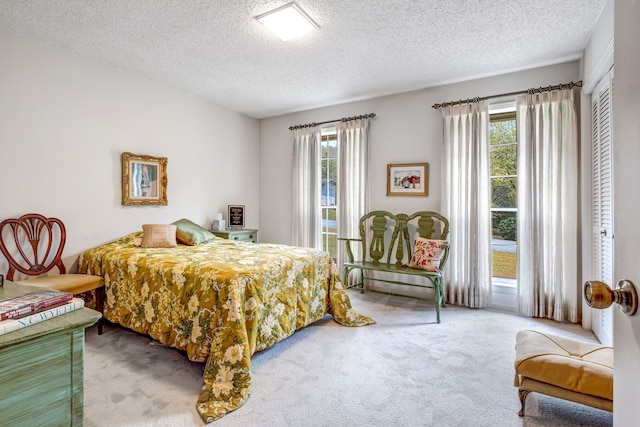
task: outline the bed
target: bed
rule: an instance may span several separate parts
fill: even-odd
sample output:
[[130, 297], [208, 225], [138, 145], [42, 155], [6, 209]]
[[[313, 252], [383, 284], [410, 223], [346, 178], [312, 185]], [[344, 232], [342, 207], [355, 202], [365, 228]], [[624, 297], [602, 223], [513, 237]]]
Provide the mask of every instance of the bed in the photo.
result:
[[106, 298], [103, 316], [108, 320], [149, 336], [165, 345], [184, 350], [191, 361], [205, 362], [202, 391], [196, 405], [204, 421], [210, 422], [243, 405], [249, 397], [251, 384], [251, 356], [290, 336], [296, 331], [330, 314], [340, 325], [357, 326], [372, 324], [373, 320], [354, 311], [335, 265], [327, 252], [283, 245], [239, 242], [218, 238], [194, 245], [180, 245], [170, 248], [141, 248], [142, 232], [135, 232], [110, 243], [83, 252], [79, 258], [78, 273], [95, 274], [104, 277]]

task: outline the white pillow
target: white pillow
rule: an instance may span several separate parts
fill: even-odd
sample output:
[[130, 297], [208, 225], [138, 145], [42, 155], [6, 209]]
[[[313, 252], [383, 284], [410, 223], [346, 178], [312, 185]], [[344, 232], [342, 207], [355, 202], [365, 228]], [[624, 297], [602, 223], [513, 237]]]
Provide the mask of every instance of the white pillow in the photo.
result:
[[446, 240], [433, 240], [420, 237], [415, 237], [414, 250], [411, 259], [409, 263], [409, 267], [422, 269], [434, 272], [439, 271], [439, 265], [445, 250], [447, 242]]

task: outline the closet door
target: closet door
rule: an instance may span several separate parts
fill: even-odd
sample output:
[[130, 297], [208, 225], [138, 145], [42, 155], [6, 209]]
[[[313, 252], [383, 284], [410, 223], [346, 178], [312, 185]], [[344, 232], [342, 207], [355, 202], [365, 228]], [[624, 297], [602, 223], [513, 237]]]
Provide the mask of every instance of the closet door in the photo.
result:
[[[613, 196], [612, 146], [613, 138], [613, 107], [612, 103], [613, 83], [613, 68], [605, 75], [592, 94], [592, 187], [593, 191], [592, 222], [593, 229], [592, 238], [592, 274], [598, 279], [613, 287]], [[593, 330], [600, 341], [605, 345], [612, 346], [613, 336], [613, 305], [605, 310], [591, 310]]]

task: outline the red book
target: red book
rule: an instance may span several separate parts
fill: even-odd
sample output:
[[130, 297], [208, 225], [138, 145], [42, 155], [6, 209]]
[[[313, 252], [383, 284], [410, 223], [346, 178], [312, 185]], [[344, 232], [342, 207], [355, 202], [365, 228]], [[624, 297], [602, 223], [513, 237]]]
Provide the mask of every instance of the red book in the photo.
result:
[[73, 298], [73, 294], [68, 292], [63, 292], [55, 290], [48, 290], [44, 289], [40, 291], [36, 291], [26, 294], [2, 300], [0, 300], [0, 321], [15, 318], [20, 318], [39, 311], [68, 302]]

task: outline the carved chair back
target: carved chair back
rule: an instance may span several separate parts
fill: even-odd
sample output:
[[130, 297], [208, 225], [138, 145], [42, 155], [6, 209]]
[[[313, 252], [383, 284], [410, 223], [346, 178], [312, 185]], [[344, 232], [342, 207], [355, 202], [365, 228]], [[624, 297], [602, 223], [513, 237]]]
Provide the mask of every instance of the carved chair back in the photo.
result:
[[[437, 212], [427, 211], [419, 211], [410, 215], [404, 214], [393, 214], [387, 211], [373, 211], [361, 217], [359, 224], [359, 233], [362, 240], [362, 251], [364, 259], [377, 263], [394, 264], [398, 265], [407, 264], [412, 254], [414, 239], [416, 235], [428, 239], [446, 240], [449, 230], [448, 220]], [[441, 264], [442, 266], [446, 261], [446, 257]]]
[[17, 271], [28, 276], [38, 276], [44, 274], [57, 267], [60, 274], [65, 274], [66, 270], [61, 257], [66, 240], [66, 231], [63, 222], [56, 218], [47, 218], [37, 213], [30, 213], [17, 218], [6, 219], [0, 223], [0, 249], [10, 265], [6, 276], [9, 281], [14, 280], [14, 275]]

